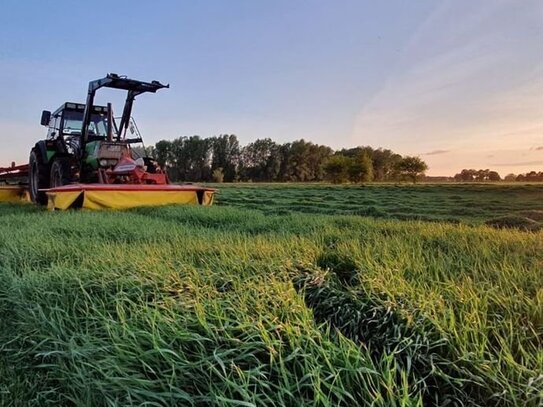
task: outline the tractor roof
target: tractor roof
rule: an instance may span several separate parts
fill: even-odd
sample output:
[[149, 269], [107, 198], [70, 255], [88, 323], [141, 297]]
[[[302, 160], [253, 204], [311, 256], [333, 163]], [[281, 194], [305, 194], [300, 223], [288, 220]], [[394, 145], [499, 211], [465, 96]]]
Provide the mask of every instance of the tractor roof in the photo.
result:
[[[67, 110], [73, 111], [84, 112], [85, 106], [85, 104], [78, 103], [72, 102], [67, 102], [63, 104], [58, 108], [58, 109], [53, 112], [52, 116], [55, 117], [59, 116], [62, 112], [62, 111]], [[93, 113], [107, 113], [107, 107], [103, 106], [94, 105], [93, 108]]]

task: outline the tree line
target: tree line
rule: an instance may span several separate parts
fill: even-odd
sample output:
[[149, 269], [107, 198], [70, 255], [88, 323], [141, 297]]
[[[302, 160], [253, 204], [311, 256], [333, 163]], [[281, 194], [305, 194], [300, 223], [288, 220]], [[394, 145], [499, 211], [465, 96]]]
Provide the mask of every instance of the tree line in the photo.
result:
[[335, 151], [328, 146], [316, 144], [302, 139], [291, 142], [280, 144], [268, 138], [258, 139], [242, 147], [236, 136], [227, 134], [214, 137], [204, 138], [198, 136], [180, 137], [173, 140], [162, 140], [148, 148], [146, 153], [155, 159], [161, 167], [165, 168], [171, 180], [175, 182], [230, 182], [241, 181], [264, 182], [304, 182], [327, 181], [335, 183], [409, 180], [415, 183], [429, 167], [419, 157], [403, 156], [387, 149], [364, 146]]
[[477, 181], [481, 182], [484, 181], [500, 181], [501, 178], [498, 172], [487, 169], [481, 169], [477, 170], [473, 169], [463, 169], [462, 171], [454, 176], [454, 180], [462, 182]]
[[543, 182], [543, 171], [535, 172], [537, 171], [532, 171], [525, 173], [517, 175], [512, 173], [505, 176], [504, 179], [506, 181], [530, 182]]
[[[477, 170], [473, 169], [463, 169], [460, 173], [456, 174], [453, 178], [454, 181], [465, 182], [501, 181], [502, 179], [498, 172], [487, 169], [481, 169]], [[509, 174], [504, 177], [503, 180], [509, 182], [543, 182], [543, 172], [530, 171], [522, 174]]]

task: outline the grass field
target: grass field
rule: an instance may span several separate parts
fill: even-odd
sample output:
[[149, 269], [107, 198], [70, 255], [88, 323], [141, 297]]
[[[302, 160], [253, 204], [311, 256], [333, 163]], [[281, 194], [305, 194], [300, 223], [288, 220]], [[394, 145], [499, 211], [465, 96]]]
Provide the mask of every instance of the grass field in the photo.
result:
[[[450, 222], [479, 223], [498, 217], [514, 215], [525, 216], [526, 211], [543, 209], [543, 184], [421, 184], [417, 185], [399, 184], [370, 184], [363, 186], [342, 186], [311, 184], [266, 184], [219, 184], [220, 192], [217, 200], [222, 204], [245, 208], [257, 209], [270, 214], [285, 214], [299, 212], [318, 214], [347, 215], [356, 215], [405, 220], [446, 221]], [[538, 219], [543, 221], [543, 214], [539, 213]]]
[[419, 186], [411, 187], [377, 186], [354, 188], [320, 186], [223, 186], [216, 206], [143, 208], [124, 212], [47, 212], [35, 207], [0, 204], [0, 406], [222, 405], [408, 406], [455, 405], [541, 406], [543, 400], [543, 231], [503, 230], [483, 225], [494, 218], [537, 218], [543, 208], [543, 186]]

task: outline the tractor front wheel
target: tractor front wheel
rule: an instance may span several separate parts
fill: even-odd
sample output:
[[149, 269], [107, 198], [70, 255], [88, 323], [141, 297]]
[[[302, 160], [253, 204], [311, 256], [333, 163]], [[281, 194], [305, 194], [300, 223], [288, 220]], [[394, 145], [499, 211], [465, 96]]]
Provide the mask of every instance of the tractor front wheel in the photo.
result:
[[47, 198], [46, 193], [39, 190], [42, 189], [49, 188], [49, 169], [47, 164], [43, 162], [41, 155], [36, 149], [32, 149], [29, 160], [29, 188], [31, 201], [37, 204], [42, 205], [47, 204]]
[[50, 177], [50, 184], [51, 188], [61, 187], [70, 183], [72, 178], [71, 173], [71, 166], [69, 160], [65, 158], [59, 157], [53, 161], [51, 166]]

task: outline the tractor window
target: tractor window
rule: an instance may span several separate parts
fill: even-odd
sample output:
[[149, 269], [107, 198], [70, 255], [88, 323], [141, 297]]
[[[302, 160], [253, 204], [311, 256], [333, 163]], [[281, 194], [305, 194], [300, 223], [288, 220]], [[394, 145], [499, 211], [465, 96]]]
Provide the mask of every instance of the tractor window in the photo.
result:
[[[62, 131], [64, 135], [71, 136], [81, 136], [81, 131], [83, 116], [83, 112], [71, 111], [65, 111], [63, 117], [63, 122]], [[92, 113], [89, 128], [89, 135], [94, 136], [100, 136], [107, 137], [107, 114]]]
[[58, 133], [60, 124], [60, 120], [59, 116], [54, 116], [50, 119], [48, 133], [47, 137], [50, 138], [54, 138]]

